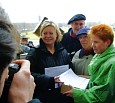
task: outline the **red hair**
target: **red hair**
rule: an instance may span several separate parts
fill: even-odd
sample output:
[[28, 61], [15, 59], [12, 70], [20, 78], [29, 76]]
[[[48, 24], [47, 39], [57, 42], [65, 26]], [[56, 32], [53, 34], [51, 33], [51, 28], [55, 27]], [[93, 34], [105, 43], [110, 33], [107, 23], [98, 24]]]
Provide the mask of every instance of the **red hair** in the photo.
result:
[[111, 42], [112, 45], [114, 38], [114, 32], [112, 28], [108, 25], [104, 24], [99, 24], [94, 26], [89, 30], [88, 35], [90, 36], [94, 35], [99, 37], [101, 40], [106, 41], [109, 39]]

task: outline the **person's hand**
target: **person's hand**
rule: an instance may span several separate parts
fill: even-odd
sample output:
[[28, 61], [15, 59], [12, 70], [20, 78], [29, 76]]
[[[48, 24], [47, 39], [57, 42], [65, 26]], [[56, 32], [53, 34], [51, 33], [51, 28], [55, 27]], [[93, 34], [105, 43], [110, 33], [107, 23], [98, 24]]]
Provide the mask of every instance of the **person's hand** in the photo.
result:
[[58, 84], [60, 88], [64, 83], [65, 82], [61, 82], [59, 78], [61, 77], [57, 76], [55, 77], [54, 78], [55, 83], [59, 83]]
[[30, 72], [30, 62], [27, 60], [16, 60], [15, 63], [21, 65], [21, 66], [20, 70], [16, 73], [14, 75], [11, 86], [9, 90], [9, 92], [8, 99], [9, 103], [26, 103], [32, 99], [35, 87], [34, 79]]
[[73, 96], [73, 92], [72, 91], [73, 89], [72, 86], [70, 90], [63, 93], [64, 94], [71, 97]]
[[54, 78], [55, 83], [60, 82], [59, 76], [57, 76], [55, 77]]

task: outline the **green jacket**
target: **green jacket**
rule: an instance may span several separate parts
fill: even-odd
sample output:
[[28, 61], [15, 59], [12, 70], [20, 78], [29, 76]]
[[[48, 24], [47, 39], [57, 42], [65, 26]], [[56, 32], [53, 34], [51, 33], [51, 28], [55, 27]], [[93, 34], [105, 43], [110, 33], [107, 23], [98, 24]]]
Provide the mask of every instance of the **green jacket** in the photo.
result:
[[77, 103], [115, 103], [115, 95], [114, 97], [115, 93], [115, 48], [112, 43], [112, 45], [105, 50], [102, 54], [95, 54], [95, 55], [88, 66], [89, 73], [90, 77], [90, 80], [88, 88], [85, 90], [78, 89], [74, 88], [73, 90], [73, 94], [74, 102]]

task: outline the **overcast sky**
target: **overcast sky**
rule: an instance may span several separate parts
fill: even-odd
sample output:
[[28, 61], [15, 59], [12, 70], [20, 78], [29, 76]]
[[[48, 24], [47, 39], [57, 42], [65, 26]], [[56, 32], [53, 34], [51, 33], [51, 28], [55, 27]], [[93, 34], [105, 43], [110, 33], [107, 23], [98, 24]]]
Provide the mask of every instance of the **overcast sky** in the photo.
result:
[[70, 18], [74, 15], [79, 13], [83, 13], [87, 18], [87, 22], [92, 21], [96, 22], [100, 21], [102, 22], [111, 23], [115, 22], [115, 5], [114, 0], [0, 0], [2, 6], [6, 11], [8, 13], [10, 18], [12, 22], [38, 22], [38, 16], [44, 17], [45, 16], [49, 18], [49, 19], [54, 21], [58, 23], [60, 22], [63, 23], [67, 23]]

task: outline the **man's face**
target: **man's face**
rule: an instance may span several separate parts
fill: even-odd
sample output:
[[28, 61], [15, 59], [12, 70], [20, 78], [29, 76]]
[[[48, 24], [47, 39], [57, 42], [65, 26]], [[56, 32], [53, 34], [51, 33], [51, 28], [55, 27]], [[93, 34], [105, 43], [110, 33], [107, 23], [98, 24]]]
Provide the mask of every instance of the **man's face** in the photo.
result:
[[73, 21], [71, 24], [71, 26], [74, 34], [75, 33], [76, 34], [79, 30], [85, 27], [85, 20], [80, 20], [76, 21]]
[[21, 41], [22, 46], [23, 45], [27, 45], [28, 43], [28, 38], [22, 38]]

